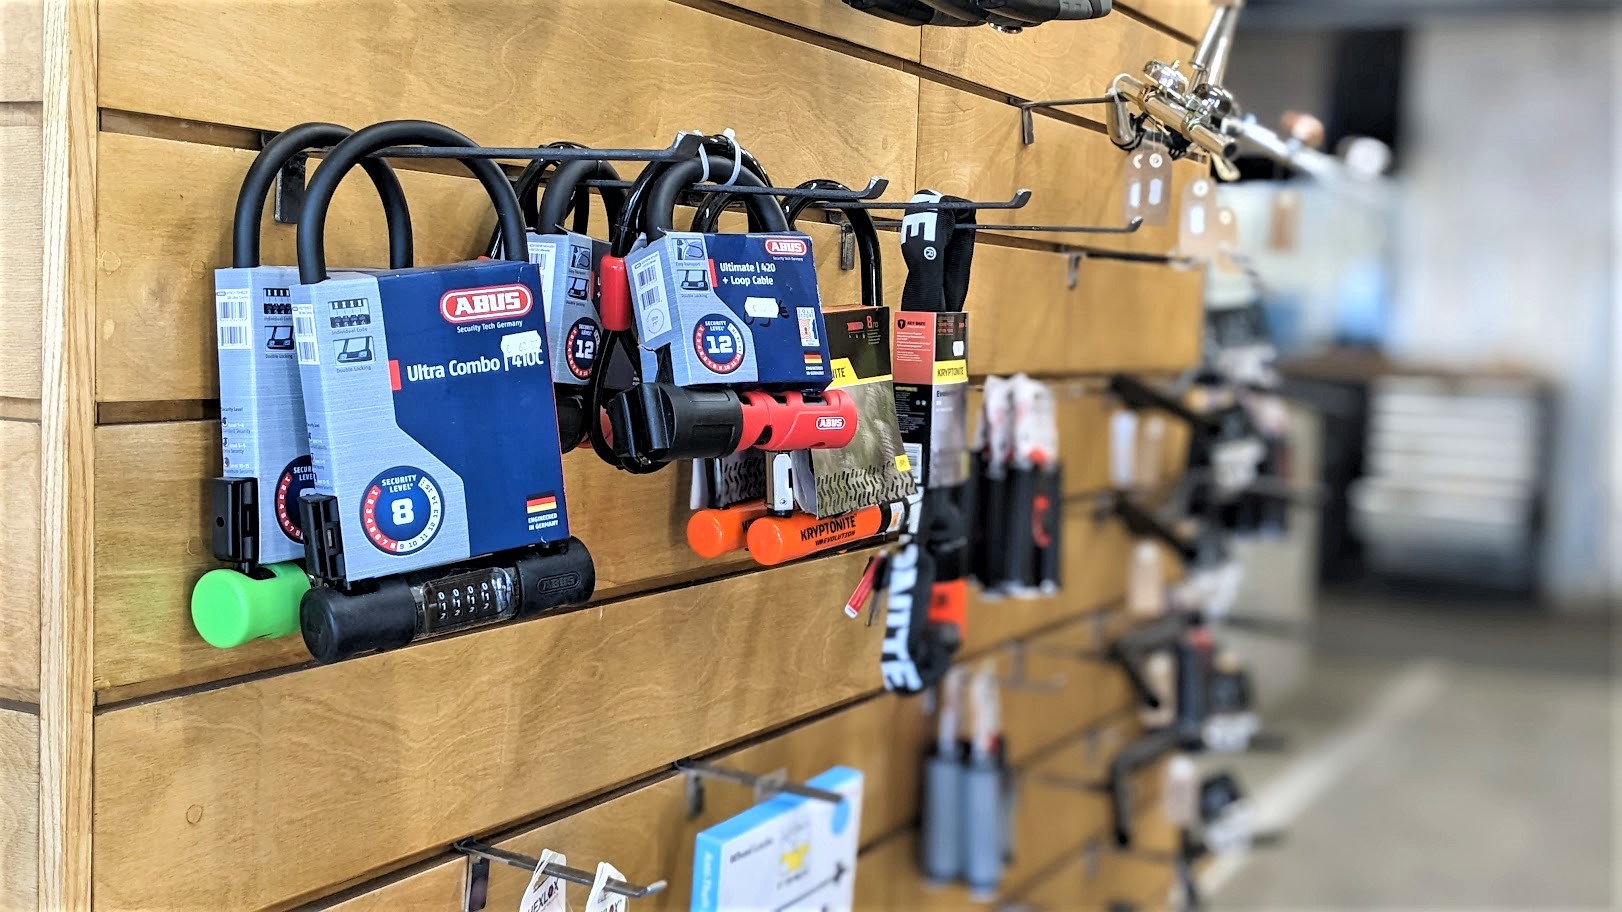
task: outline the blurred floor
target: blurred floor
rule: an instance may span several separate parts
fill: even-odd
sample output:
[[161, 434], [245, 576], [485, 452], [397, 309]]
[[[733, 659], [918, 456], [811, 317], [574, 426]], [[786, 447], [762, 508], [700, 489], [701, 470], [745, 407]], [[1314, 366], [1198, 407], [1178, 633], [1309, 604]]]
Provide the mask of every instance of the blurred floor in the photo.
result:
[[1218, 909], [1613, 909], [1613, 756], [1610, 670], [1611, 634], [1605, 620], [1550, 617], [1523, 606], [1428, 600], [1361, 594], [1325, 597], [1320, 603], [1312, 671], [1301, 690], [1267, 713], [1267, 728], [1289, 736], [1289, 752], [1232, 761], [1255, 801], [1262, 825], [1286, 818], [1286, 840], [1236, 865], [1220, 862], [1206, 872], [1211, 905]]

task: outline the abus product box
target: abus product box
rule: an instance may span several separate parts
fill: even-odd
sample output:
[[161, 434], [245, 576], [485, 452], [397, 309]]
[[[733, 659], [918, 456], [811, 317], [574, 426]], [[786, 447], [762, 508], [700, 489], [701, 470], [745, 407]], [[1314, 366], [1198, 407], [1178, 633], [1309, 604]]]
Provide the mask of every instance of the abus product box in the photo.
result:
[[496, 551], [561, 540], [569, 536], [545, 318], [540, 302], [538, 268], [530, 263], [484, 261], [371, 274], [343, 273], [319, 284], [295, 286], [293, 293], [296, 339], [317, 492], [335, 497], [340, 518], [345, 582], [447, 564]]
[[296, 267], [260, 266], [249, 268], [222, 268], [215, 271], [215, 300], [218, 362], [220, 381], [223, 476], [227, 478], [255, 479], [258, 510], [258, 561], [266, 564], [304, 557], [303, 532], [299, 512], [299, 497], [314, 481], [296, 358], [290, 288], [299, 281]]
[[585, 384], [597, 355], [601, 331], [597, 311], [591, 296], [597, 264], [608, 251], [608, 244], [576, 233], [542, 235], [532, 232], [528, 236], [529, 259], [539, 267], [540, 286], [547, 325], [548, 349], [552, 356], [552, 375], [555, 383], [579, 387]]
[[895, 338], [895, 402], [901, 434], [916, 477], [924, 488], [951, 487], [965, 483], [969, 479], [968, 420], [967, 314], [960, 312], [898, 311]]
[[644, 377], [684, 386], [719, 385], [774, 389], [819, 390], [832, 379], [810, 238], [800, 234], [713, 234], [670, 232], [625, 258], [636, 310], [638, 339], [644, 351]]

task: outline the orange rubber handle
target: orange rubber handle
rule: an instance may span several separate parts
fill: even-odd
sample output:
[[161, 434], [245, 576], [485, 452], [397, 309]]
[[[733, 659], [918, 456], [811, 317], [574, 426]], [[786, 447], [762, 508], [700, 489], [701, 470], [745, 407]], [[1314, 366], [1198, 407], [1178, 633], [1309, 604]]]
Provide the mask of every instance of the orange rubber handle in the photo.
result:
[[878, 534], [885, 521], [886, 508], [882, 506], [869, 506], [856, 511], [824, 519], [806, 514], [796, 514], [790, 517], [764, 517], [750, 525], [747, 532], [747, 542], [750, 553], [760, 565], [771, 566]]
[[746, 530], [757, 520], [766, 515], [766, 505], [762, 500], [723, 508], [702, 509], [692, 514], [687, 525], [687, 540], [691, 550], [700, 557], [711, 559], [745, 548], [747, 543]]

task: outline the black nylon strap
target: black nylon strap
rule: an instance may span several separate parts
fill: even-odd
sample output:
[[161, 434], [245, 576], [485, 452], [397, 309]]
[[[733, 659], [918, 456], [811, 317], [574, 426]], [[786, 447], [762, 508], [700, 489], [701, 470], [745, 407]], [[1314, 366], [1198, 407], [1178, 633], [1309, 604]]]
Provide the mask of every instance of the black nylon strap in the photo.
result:
[[974, 209], [935, 209], [930, 206], [941, 202], [968, 202], [958, 197], [944, 196], [929, 190], [922, 190], [914, 195], [902, 221], [902, 250], [908, 273], [902, 296], [901, 309], [907, 311], [962, 312], [967, 298], [976, 232], [959, 230], [959, 226], [976, 224]]

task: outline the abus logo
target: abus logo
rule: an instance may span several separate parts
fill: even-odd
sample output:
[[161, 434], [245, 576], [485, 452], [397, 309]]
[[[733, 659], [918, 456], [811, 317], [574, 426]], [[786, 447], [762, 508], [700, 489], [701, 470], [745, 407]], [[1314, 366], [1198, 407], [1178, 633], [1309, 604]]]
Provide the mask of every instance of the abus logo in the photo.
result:
[[446, 321], [456, 324], [520, 317], [529, 313], [533, 306], [533, 292], [521, 283], [469, 289], [457, 289], [444, 293], [440, 300], [440, 311]]
[[770, 254], [776, 256], [793, 256], [798, 257], [806, 255], [808, 251], [808, 245], [804, 239], [794, 238], [768, 238], [765, 243], [766, 251]]
[[816, 427], [820, 430], [838, 431], [844, 428], [846, 422], [844, 418], [840, 416], [825, 416], [817, 418], [816, 423]]

